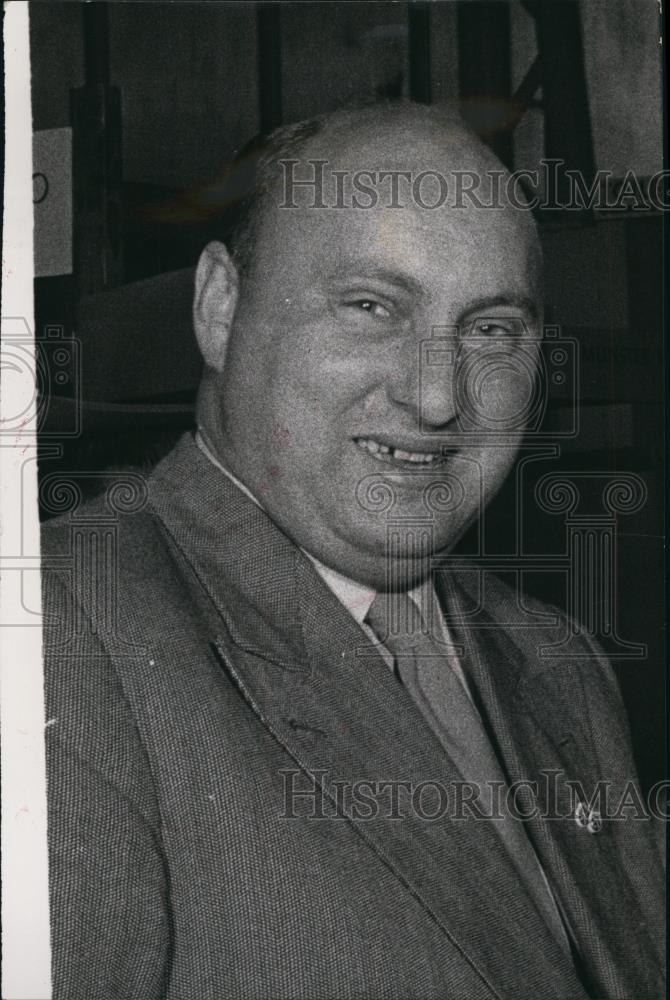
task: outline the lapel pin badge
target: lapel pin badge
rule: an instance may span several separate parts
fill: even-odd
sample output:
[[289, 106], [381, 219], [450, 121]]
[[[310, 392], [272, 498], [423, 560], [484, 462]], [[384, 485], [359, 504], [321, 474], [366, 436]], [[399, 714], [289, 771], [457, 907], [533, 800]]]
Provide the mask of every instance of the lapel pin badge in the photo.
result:
[[581, 829], [585, 829], [591, 834], [599, 833], [602, 829], [603, 823], [601, 815], [599, 811], [595, 809], [589, 809], [584, 802], [579, 801], [575, 809], [574, 818], [577, 824]]

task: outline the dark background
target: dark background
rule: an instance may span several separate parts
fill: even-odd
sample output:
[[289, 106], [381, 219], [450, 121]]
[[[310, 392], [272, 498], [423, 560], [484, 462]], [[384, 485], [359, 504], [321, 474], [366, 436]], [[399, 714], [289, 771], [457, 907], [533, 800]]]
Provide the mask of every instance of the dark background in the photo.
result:
[[[154, 462], [191, 423], [200, 365], [190, 325], [191, 268], [218, 219], [217, 195], [227, 160], [257, 131], [337, 107], [354, 97], [454, 100], [509, 166], [535, 168], [542, 157], [559, 157], [589, 178], [600, 167], [621, 179], [629, 168], [642, 178], [662, 168], [658, 5], [650, 0], [543, 0], [539, 3], [465, 1], [439, 3], [30, 3], [34, 131], [72, 126], [73, 212], [72, 273], [36, 278], [36, 329], [44, 361], [40, 476], [44, 518], [59, 510], [49, 499], [58, 477], [77, 478], [85, 496], [96, 491], [101, 470]], [[567, 543], [565, 516], [543, 512], [533, 500], [534, 482], [546, 472], [578, 473], [584, 516], [603, 517], [600, 473], [634, 472], [645, 484], [648, 498], [639, 511], [615, 517], [617, 568], [614, 601], [619, 637], [648, 647], [646, 657], [614, 659], [629, 712], [642, 780], [646, 787], [664, 774], [664, 715], [662, 219], [653, 212], [540, 212], [547, 263], [546, 314], [575, 345], [581, 376], [552, 392], [542, 428], [547, 434], [568, 426], [577, 407], [581, 431], [530, 465], [519, 497], [514, 477], [487, 513], [484, 530], [471, 533], [459, 551], [498, 559], [498, 569], [514, 574], [524, 562], [523, 587], [569, 609], [563, 556]], [[514, 515], [524, 500], [523, 537], [516, 536]]]

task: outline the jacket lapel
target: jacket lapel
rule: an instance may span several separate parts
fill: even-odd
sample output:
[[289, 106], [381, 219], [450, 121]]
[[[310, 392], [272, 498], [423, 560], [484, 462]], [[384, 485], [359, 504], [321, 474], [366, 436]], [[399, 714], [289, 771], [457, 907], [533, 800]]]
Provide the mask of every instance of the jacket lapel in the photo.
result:
[[[298, 603], [309, 670], [280, 671], [258, 655], [241, 657], [233, 642], [220, 635], [217, 645], [226, 668], [255, 712], [300, 768], [320, 781], [325, 798], [346, 817], [354, 831], [422, 905], [495, 996], [550, 995], [548, 983], [557, 984], [554, 996], [583, 996], [573, 971], [518, 884], [518, 877], [490, 823], [453, 820], [448, 813], [431, 821], [426, 814], [437, 812], [440, 801], [429, 796], [436, 783], [449, 790], [459, 777], [412, 701], [347, 612], [324, 585], [306, 559], [295, 571], [301, 598]], [[399, 791], [395, 808], [387, 794], [377, 789], [377, 815], [359, 815], [349, 793], [358, 782], [377, 783], [382, 778]], [[413, 810], [411, 791], [423, 787], [427, 794]]]
[[[325, 798], [344, 814], [354, 832], [417, 900], [478, 975], [491, 996], [584, 997], [574, 969], [524, 893], [499, 838], [488, 822], [452, 820], [450, 808], [431, 821], [426, 814], [445, 804], [435, 798], [436, 783], [449, 790], [459, 777], [420, 713], [357, 624], [322, 581], [309, 561], [260, 509], [199, 454], [192, 442], [183, 441], [173, 458], [157, 470], [151, 492], [153, 505], [214, 610], [209, 625], [221, 664], [255, 713], [301, 770], [320, 778]], [[376, 787], [376, 812], [368, 816], [352, 802], [351, 790], [361, 782], [377, 782], [388, 781], [387, 791]], [[425, 797], [412, 809], [412, 791], [424, 788]], [[399, 795], [393, 817], [392, 789]]]
[[[646, 847], [646, 831], [640, 830], [639, 857], [622, 858], [613, 840], [621, 831], [606, 820], [600, 831], [593, 835], [575, 816], [576, 797], [566, 782], [580, 780], [587, 797], [592, 796], [599, 780], [609, 780], [612, 801], [622, 792], [618, 771], [630, 775], [629, 767], [608, 763], [612, 773], [605, 773], [599, 768], [597, 750], [584, 722], [587, 717], [583, 684], [577, 664], [564, 661], [542, 661], [537, 669], [530, 669], [534, 648], [523, 653], [506, 629], [501, 629], [486, 613], [477, 615], [478, 628], [467, 628], [467, 597], [455, 578], [438, 578], [438, 592], [450, 627], [463, 648], [466, 669], [473, 681], [510, 782], [536, 781], [538, 814], [525, 825], [567, 921], [583, 965], [583, 975], [593, 995], [624, 996], [662, 995], [662, 970], [653, 952], [645, 926], [644, 908], [627, 877], [627, 867], [640, 862]], [[533, 633], [525, 639], [537, 647], [541, 640]], [[650, 885], [653, 898], [659, 890]]]

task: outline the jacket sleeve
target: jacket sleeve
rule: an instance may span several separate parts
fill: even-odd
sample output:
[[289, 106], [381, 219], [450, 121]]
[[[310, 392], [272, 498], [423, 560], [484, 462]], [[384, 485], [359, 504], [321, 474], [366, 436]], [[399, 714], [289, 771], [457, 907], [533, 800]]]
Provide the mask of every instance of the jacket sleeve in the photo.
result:
[[157, 1000], [166, 994], [171, 936], [167, 877], [161, 845], [159, 812], [146, 754], [119, 681], [108, 655], [80, 614], [74, 612], [72, 594], [48, 571], [44, 587], [44, 640], [49, 863], [53, 993], [55, 1000]]

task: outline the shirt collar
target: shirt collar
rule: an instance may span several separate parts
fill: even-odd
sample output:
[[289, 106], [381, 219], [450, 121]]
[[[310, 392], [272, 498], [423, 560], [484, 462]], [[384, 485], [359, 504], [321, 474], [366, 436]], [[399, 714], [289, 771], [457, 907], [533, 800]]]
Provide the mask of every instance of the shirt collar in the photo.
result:
[[195, 434], [195, 440], [197, 445], [210, 462], [218, 468], [222, 472], [249, 498], [260, 508], [263, 509], [261, 504], [251, 491], [240, 481], [225, 467], [221, 463], [216, 457], [208, 445], [203, 434], [202, 429], [198, 427]]

